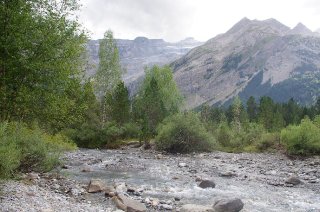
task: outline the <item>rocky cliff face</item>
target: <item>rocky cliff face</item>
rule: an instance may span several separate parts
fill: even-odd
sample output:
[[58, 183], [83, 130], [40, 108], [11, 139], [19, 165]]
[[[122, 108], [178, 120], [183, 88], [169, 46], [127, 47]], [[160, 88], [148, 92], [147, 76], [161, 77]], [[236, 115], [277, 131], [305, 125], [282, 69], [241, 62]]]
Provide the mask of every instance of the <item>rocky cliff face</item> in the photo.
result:
[[186, 98], [188, 107], [193, 108], [205, 103], [212, 105], [228, 103], [235, 95], [238, 95], [244, 100], [251, 96], [259, 97], [263, 95], [269, 95], [277, 101], [287, 101], [291, 96], [303, 104], [311, 103], [319, 95], [320, 87], [320, 38], [300, 23], [293, 30], [274, 19], [260, 21], [245, 18], [233, 26], [230, 30], [211, 39], [204, 44], [192, 50], [184, 56], [170, 64], [174, 68], [175, 79]]
[[[121, 65], [127, 71], [123, 76], [124, 81], [130, 86], [135, 86], [135, 81], [141, 77], [144, 73], [144, 67], [151, 66], [155, 64], [160, 65], [168, 64], [174, 60], [179, 58], [185, 54], [191, 49], [202, 44], [201, 42], [197, 41], [192, 38], [188, 38], [179, 42], [175, 43], [170, 43], [165, 41], [161, 39], [150, 39], [143, 37], [138, 37], [134, 40], [130, 40], [118, 39], [116, 40], [119, 51]], [[90, 40], [87, 47], [88, 51], [89, 58], [93, 66], [87, 71], [87, 75], [92, 76], [96, 71], [99, 61], [98, 53], [99, 49], [99, 40]]]

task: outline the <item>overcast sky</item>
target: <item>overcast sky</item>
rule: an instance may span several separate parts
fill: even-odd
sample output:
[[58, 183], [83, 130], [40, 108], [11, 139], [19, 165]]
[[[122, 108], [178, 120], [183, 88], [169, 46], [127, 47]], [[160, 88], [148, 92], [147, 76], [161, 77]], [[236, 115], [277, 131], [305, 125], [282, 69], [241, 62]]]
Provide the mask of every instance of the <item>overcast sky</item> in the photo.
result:
[[80, 15], [80, 20], [91, 33], [93, 39], [103, 38], [103, 33], [110, 28], [114, 33], [116, 38], [120, 38], [133, 39], [138, 36], [144, 36], [150, 38], [161, 38], [167, 41], [176, 41], [181, 40], [187, 37], [193, 37], [198, 40], [205, 41], [220, 33], [225, 32], [243, 17], [254, 19], [262, 20], [270, 18], [274, 18], [286, 25], [293, 28], [297, 23], [301, 22], [312, 30], [320, 29], [320, 0], [80, 0], [83, 6]]

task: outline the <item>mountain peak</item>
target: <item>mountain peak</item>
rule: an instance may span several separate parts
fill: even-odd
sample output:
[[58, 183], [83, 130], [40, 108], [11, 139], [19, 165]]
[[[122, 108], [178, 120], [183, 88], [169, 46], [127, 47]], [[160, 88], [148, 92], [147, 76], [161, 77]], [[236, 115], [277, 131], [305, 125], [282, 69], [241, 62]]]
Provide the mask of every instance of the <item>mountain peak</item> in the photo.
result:
[[238, 31], [251, 23], [252, 21], [246, 17], [243, 18], [232, 27], [228, 32], [233, 33]]
[[300, 35], [309, 36], [313, 35], [313, 32], [303, 24], [300, 22], [291, 30], [290, 30], [288, 34], [296, 34]]

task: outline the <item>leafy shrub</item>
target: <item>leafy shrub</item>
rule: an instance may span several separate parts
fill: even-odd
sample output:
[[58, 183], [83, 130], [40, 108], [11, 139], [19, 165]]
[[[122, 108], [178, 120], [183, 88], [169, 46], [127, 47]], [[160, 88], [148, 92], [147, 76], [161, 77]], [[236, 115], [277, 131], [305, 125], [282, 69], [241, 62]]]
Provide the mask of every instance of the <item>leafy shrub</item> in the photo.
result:
[[52, 136], [47, 134], [37, 127], [33, 128], [27, 128], [23, 123], [10, 122], [12, 123], [4, 122], [0, 124], [0, 174], [0, 178], [6, 178], [11, 176], [18, 171], [47, 171], [51, 169], [59, 163], [59, 155], [62, 151], [76, 148], [74, 144], [64, 136], [60, 135]]
[[264, 130], [262, 126], [258, 124], [254, 123], [249, 123], [239, 131], [235, 128], [233, 127], [229, 127], [227, 123], [222, 123], [219, 127], [216, 134], [217, 139], [218, 143], [220, 146], [221, 150], [231, 152], [251, 151], [255, 151], [255, 143], [260, 140], [262, 135], [264, 132]]
[[137, 138], [139, 134], [139, 129], [137, 125], [133, 123], [126, 123], [120, 126], [114, 122], [107, 122], [104, 127], [91, 125], [84, 123], [80, 128], [76, 129], [69, 129], [64, 131], [63, 133], [76, 142], [79, 147], [90, 148], [101, 148], [105, 147], [110, 148], [115, 148], [120, 146], [119, 140], [131, 138]]
[[196, 151], [208, 151], [212, 150], [214, 144], [214, 140], [212, 136], [207, 132], [204, 126], [197, 115], [191, 112], [187, 113], [180, 113], [171, 116], [167, 118], [161, 123], [157, 129], [156, 144], [158, 149], [163, 150], [174, 153], [180, 152], [181, 153], [186, 153]]
[[276, 147], [279, 143], [280, 141], [280, 137], [279, 133], [263, 133], [259, 141], [254, 144], [258, 152], [259, 150], [260, 152], [272, 149], [276, 149]]
[[124, 138], [128, 139], [135, 138], [139, 138], [140, 133], [140, 129], [138, 125], [135, 123], [127, 123], [123, 125], [124, 130], [123, 134], [124, 132]]
[[309, 118], [306, 118], [302, 120], [300, 125], [296, 126], [291, 125], [281, 131], [281, 141], [285, 146], [288, 153], [289, 154], [307, 155], [314, 154], [319, 154], [320, 152], [320, 131], [319, 122], [320, 118], [316, 117], [313, 123]]

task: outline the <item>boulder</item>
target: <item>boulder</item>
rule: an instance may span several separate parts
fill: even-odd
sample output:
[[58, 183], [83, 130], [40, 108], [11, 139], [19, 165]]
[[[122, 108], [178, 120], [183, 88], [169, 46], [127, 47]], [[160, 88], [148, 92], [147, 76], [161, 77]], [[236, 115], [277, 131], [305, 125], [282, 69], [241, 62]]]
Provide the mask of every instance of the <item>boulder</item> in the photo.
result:
[[118, 208], [127, 212], [144, 212], [147, 210], [144, 204], [141, 203], [126, 196], [122, 194], [117, 195], [119, 196], [114, 196], [112, 199], [115, 203]]
[[105, 189], [105, 185], [104, 184], [101, 180], [97, 179], [92, 179], [94, 180], [91, 180], [88, 186], [88, 192], [91, 193], [95, 193], [100, 192]]
[[295, 185], [297, 185], [303, 182], [296, 176], [292, 176], [288, 178], [285, 182], [285, 183]]
[[183, 205], [180, 209], [180, 212], [213, 212], [213, 211], [212, 207], [208, 206], [197, 205], [193, 204], [185, 204], [187, 205]]
[[209, 180], [202, 180], [199, 185], [199, 187], [204, 188], [202, 189], [211, 188], [215, 188], [215, 183], [213, 181]]
[[215, 212], [238, 212], [242, 210], [244, 206], [244, 204], [240, 199], [236, 198], [231, 198], [233, 199], [221, 199], [215, 202], [213, 208]]

